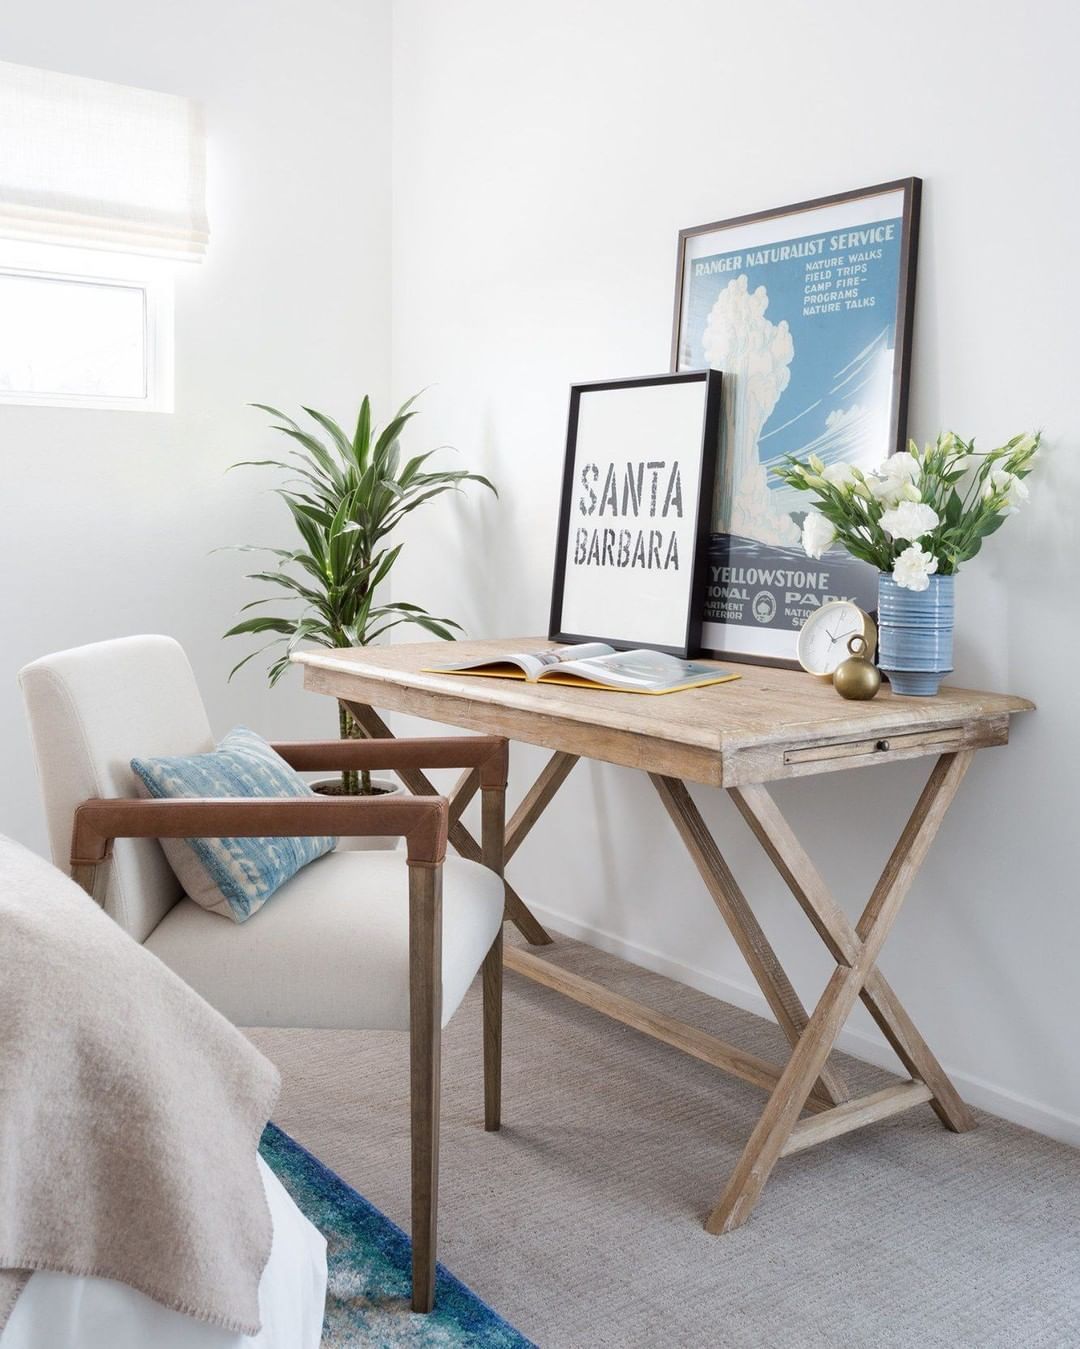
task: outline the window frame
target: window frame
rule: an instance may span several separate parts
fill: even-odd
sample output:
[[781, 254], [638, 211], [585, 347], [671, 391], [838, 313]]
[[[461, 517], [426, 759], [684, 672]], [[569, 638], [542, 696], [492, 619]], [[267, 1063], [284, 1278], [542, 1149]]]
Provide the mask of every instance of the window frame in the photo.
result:
[[130, 397], [0, 390], [0, 406], [27, 406], [170, 413], [174, 410], [174, 292], [173, 269], [166, 260], [140, 255], [0, 238], [0, 276], [15, 276], [31, 279], [139, 289], [143, 297], [144, 396]]

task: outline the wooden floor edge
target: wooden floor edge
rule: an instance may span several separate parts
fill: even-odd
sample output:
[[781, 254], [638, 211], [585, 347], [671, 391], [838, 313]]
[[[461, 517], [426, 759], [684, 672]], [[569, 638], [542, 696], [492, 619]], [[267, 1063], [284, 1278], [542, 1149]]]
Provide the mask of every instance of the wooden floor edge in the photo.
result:
[[912, 1080], [846, 1102], [836, 1107], [819, 1113], [813, 1118], [801, 1120], [794, 1127], [780, 1153], [784, 1157], [878, 1121], [900, 1113], [931, 1100], [933, 1093], [925, 1083]]
[[[503, 954], [506, 967], [587, 1007], [767, 1091], [775, 1088], [783, 1068], [730, 1044], [705, 1031], [608, 989], [600, 984], [507, 943]], [[807, 1101], [807, 1110], [833, 1114], [831, 1102], [813, 1094]]]

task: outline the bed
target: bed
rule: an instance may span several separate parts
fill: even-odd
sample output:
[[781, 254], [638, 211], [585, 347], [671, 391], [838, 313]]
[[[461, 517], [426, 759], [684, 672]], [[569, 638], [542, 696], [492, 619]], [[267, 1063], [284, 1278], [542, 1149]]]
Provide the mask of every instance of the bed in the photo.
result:
[[257, 1159], [273, 1222], [271, 1255], [258, 1286], [262, 1330], [255, 1336], [236, 1335], [164, 1307], [137, 1290], [110, 1280], [79, 1277], [46, 1271], [34, 1273], [22, 1293], [0, 1338], [0, 1349], [212, 1349], [318, 1349], [321, 1339], [327, 1276], [325, 1239], [301, 1212], [262, 1158]]
[[326, 1242], [255, 1150], [280, 1090], [279, 1073], [247, 1038], [132, 938], [61, 872], [16, 843], [0, 838], [0, 1349], [317, 1349], [321, 1339], [327, 1277]]

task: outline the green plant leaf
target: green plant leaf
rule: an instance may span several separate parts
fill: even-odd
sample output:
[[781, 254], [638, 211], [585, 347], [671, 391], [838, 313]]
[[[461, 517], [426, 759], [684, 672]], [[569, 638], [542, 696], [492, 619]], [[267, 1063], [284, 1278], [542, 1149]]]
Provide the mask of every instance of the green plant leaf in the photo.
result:
[[339, 466], [335, 463], [333, 457], [322, 443], [304, 431], [283, 426], [274, 427], [302, 444], [338, 491], [344, 490], [346, 485]]
[[283, 412], [269, 405], [258, 403], [250, 403], [248, 406], [259, 409], [280, 420], [289, 424], [298, 430], [300, 429], [298, 425], [293, 419]]
[[352, 443], [338, 424], [330, 417], [314, 409], [304, 406], [303, 411], [319, 424], [330, 434], [342, 455], [347, 461], [351, 461], [353, 457], [353, 448]]
[[284, 559], [292, 559], [294, 555], [293, 551], [262, 545], [236, 544], [222, 545], [210, 550], [211, 554], [228, 551], [269, 554]]
[[227, 682], [230, 682], [233, 676], [251, 660], [262, 654], [274, 646], [279, 644], [282, 639], [279, 638], [250, 653], [238, 662], [230, 671], [227, 677]]
[[226, 637], [267, 632], [274, 632], [285, 635], [291, 635], [295, 630], [297, 621], [286, 618], [262, 616], [243, 621], [228, 630], [224, 635]]
[[326, 544], [322, 522], [307, 504], [296, 500], [285, 493], [281, 493], [311, 556], [325, 569], [326, 559]]
[[374, 456], [378, 457], [386, 452], [398, 438], [408, 421], [419, 413], [413, 412], [400, 412], [390, 421], [377, 438], [374, 449]]
[[386, 551], [376, 565], [370, 581], [371, 590], [373, 591], [385, 580], [401, 551], [403, 544], [398, 544], [393, 549]]
[[[450, 641], [455, 640], [454, 635], [446, 625], [447, 620], [440, 620], [425, 614], [413, 614], [402, 616], [385, 623], [374, 631], [369, 637], [369, 641], [373, 641], [384, 633], [403, 623], [412, 623], [421, 627], [444, 640]], [[459, 625], [453, 624], [456, 628], [460, 631]]]
[[428, 451], [409, 460], [400, 474], [398, 479], [399, 485], [403, 488], [407, 487], [419, 472], [423, 465], [435, 452]]
[[354, 459], [361, 472], [365, 466], [370, 448], [371, 426], [371, 406], [369, 397], [365, 396], [362, 402], [357, 421], [353, 442]]
[[250, 466], [263, 467], [273, 467], [281, 469], [289, 467], [284, 461], [277, 459], [262, 459], [260, 460], [247, 460], [237, 461], [228, 466], [225, 472], [230, 472], [238, 468]]
[[291, 591], [295, 594], [311, 603], [317, 603], [320, 599], [319, 593], [306, 587], [295, 578], [284, 572], [259, 572], [250, 574], [246, 579], [272, 584]]

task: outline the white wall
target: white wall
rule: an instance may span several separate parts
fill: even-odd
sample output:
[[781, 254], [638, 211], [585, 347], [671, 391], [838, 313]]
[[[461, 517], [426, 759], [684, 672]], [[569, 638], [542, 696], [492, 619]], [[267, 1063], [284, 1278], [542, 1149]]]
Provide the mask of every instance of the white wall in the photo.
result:
[[[666, 369], [678, 228], [912, 174], [926, 180], [910, 430], [924, 438], [947, 426], [990, 443], [1041, 424], [1049, 444], [1029, 508], [960, 577], [956, 682], [1030, 695], [1040, 710], [1015, 727], [1013, 746], [979, 756], [887, 950], [884, 967], [971, 1100], [1080, 1143], [1075, 822], [1080, 735], [1077, 711], [1077, 312], [1075, 142], [1080, 113], [1074, 63], [1078, 21], [1068, 0], [1023, 7], [919, 0], [907, 5], [730, 4], [729, 0], [604, 0], [524, 6], [492, 0], [397, 0], [394, 22], [394, 387], [399, 396], [432, 382], [428, 404], [439, 432], [500, 484], [500, 503], [447, 503], [429, 511], [396, 590], [461, 618], [475, 636], [545, 631], [568, 383]], [[624, 770], [580, 765], [511, 870], [518, 888], [552, 923], [759, 1011], [762, 1005], [646, 781]], [[926, 766], [903, 765], [784, 786], [776, 794], [851, 910], [862, 902], [916, 795]], [[724, 798], [695, 793], [806, 996], [815, 997], [827, 970], [819, 946]], [[876, 1058], [871, 1025], [861, 1011], [848, 1046]], [[514, 777], [519, 791], [542, 756], [519, 749]]]
[[0, 687], [0, 732], [5, 768], [0, 789], [0, 829], [44, 850], [45, 840], [14, 671], [27, 660], [57, 648], [124, 633], [163, 630], [181, 639], [191, 656], [215, 725], [222, 731], [241, 720], [272, 735], [337, 734], [330, 704], [301, 694], [296, 675], [271, 693], [255, 661], [226, 686], [226, 673], [247, 650], [242, 639], [218, 640], [255, 589], [240, 579], [250, 558], [210, 551], [229, 542], [281, 542], [289, 535], [288, 515], [255, 470], [224, 474], [229, 463], [272, 447], [263, 415], [244, 406], [258, 400], [296, 411], [301, 401], [348, 419], [367, 390], [382, 404], [389, 382], [389, 0], [228, 0], [191, 0], [180, 6], [149, 0], [37, 0], [34, 5], [5, 6], [0, 18], [0, 58], [203, 99], [209, 132], [210, 251], [204, 264], [176, 268], [176, 412], [169, 415], [0, 406], [0, 567], [4, 645]]

